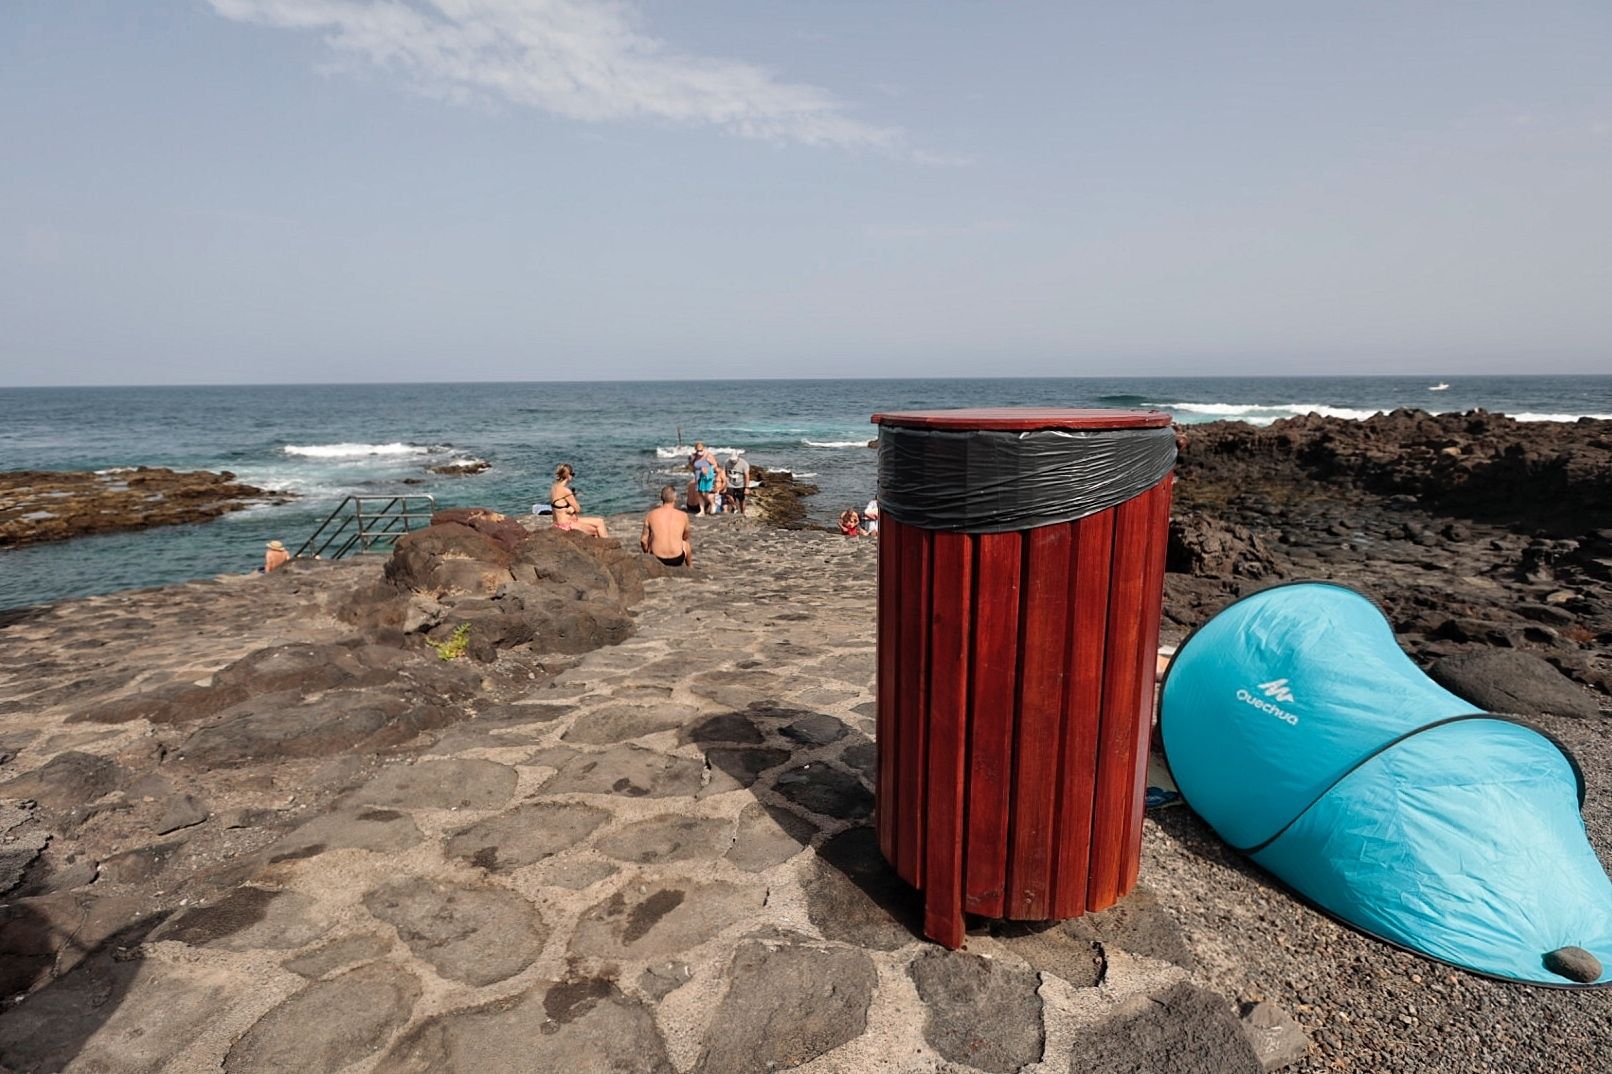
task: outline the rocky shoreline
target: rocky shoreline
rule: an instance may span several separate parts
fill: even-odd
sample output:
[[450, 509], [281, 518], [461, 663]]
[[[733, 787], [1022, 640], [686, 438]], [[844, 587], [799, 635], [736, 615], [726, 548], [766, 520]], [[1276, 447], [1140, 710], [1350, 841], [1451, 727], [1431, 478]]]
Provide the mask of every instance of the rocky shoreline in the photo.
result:
[[1359, 587], [1384, 607], [1407, 650], [1449, 688], [1495, 710], [1593, 715], [1612, 694], [1612, 541], [1612, 422], [1524, 423], [1489, 413], [1439, 416], [1404, 410], [1357, 422], [1310, 416], [1254, 428], [1237, 422], [1191, 426], [1179, 464], [1168, 577], [1167, 634], [1178, 637], [1236, 596], [1274, 582], [1314, 577]]
[[256, 504], [289, 502], [293, 495], [236, 482], [233, 472], [177, 471], [166, 468], [142, 466], [101, 471], [0, 471], [0, 548], [66, 539], [73, 537], [206, 521]]
[[[1178, 807], [1148, 814], [1141, 888], [1113, 911], [1050, 927], [989, 927], [970, 933], [967, 952], [941, 952], [914, 933], [915, 896], [883, 869], [871, 840], [875, 542], [796, 528], [803, 487], [781, 482], [759, 518], [694, 519], [699, 570], [670, 572], [632, 547], [637, 516], [610, 520], [629, 540], [600, 542], [480, 510], [441, 512], [386, 561], [296, 562], [278, 572], [113, 594], [0, 614], [0, 1026], [0, 1067], [16, 1071], [300, 1070], [581, 1069], [581, 1058], [640, 1071], [970, 1072], [1295, 1071], [1591, 1070], [1612, 1041], [1607, 994], [1512, 988], [1456, 972], [1357, 935], [1295, 901]], [[1606, 427], [1518, 430], [1490, 415], [1463, 433], [1453, 419], [1391, 414], [1372, 424], [1301, 418], [1260, 430], [1220, 424], [1189, 429], [1176, 496], [1164, 634], [1173, 641], [1237, 595], [1278, 580], [1323, 576], [1358, 586], [1387, 608], [1409, 652], [1436, 671], [1499, 657], [1486, 681], [1577, 753], [1586, 773], [1586, 830], [1603, 859], [1612, 851], [1612, 738], [1607, 727], [1608, 551], [1591, 502], [1607, 471]], [[1559, 474], [1550, 524], [1519, 523], [1493, 502]], [[1475, 457], [1429, 485], [1422, 465]]]

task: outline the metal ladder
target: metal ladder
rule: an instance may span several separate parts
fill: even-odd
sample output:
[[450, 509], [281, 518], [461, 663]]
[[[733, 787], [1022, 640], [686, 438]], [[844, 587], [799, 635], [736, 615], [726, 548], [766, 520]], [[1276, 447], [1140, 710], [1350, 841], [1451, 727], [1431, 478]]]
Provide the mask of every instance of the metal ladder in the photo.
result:
[[435, 497], [425, 494], [406, 495], [348, 495], [296, 551], [293, 558], [311, 556], [316, 558], [339, 559], [349, 554], [390, 553], [399, 537], [428, 523], [435, 510]]

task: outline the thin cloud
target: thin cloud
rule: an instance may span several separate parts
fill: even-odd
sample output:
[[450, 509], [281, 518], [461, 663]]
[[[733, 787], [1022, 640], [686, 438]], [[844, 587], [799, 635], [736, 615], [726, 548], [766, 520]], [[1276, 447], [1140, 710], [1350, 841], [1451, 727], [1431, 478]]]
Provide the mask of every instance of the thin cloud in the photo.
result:
[[744, 137], [814, 146], [905, 151], [901, 132], [853, 119], [846, 104], [819, 87], [781, 81], [762, 67], [739, 61], [684, 54], [642, 30], [637, 10], [623, 2], [571, 0], [206, 0], [217, 14], [241, 22], [318, 34], [333, 51], [405, 76], [416, 90], [448, 99], [502, 101], [581, 121], [649, 120], [695, 126], [714, 126]]

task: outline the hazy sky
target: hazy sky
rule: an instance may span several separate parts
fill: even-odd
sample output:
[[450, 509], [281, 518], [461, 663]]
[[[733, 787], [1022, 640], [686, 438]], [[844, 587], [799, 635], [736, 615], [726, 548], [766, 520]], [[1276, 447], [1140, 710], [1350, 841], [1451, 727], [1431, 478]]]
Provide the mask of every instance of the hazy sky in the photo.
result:
[[1268, 3], [948, 3], [914, 0], [7, 0], [0, 8], [0, 384], [769, 376], [1612, 371], [1612, 4], [1272, 0]]

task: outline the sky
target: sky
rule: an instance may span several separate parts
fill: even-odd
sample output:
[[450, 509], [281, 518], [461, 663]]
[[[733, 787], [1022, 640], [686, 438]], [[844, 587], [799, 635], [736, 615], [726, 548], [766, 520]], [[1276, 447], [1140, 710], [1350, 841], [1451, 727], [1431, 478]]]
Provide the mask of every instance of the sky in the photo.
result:
[[1604, 2], [992, 2], [876, 0], [10, 0], [0, 6], [0, 385], [759, 377], [1612, 372], [1612, 6]]

